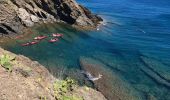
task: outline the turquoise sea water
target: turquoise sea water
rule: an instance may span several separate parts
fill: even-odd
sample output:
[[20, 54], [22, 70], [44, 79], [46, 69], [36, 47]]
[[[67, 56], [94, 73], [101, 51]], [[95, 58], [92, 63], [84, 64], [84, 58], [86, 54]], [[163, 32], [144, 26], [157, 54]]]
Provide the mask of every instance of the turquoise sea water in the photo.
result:
[[[53, 24], [47, 25], [37, 26], [32, 29], [34, 34], [30, 35], [30, 38], [26, 39], [16, 40], [14, 44], [5, 45], [4, 48], [8, 50], [18, 54], [22, 54], [34, 60], [38, 61], [42, 64], [48, 67], [54, 74], [59, 69], [65, 70], [69, 69], [74, 73], [75, 71], [80, 70], [79, 58], [83, 56], [93, 58], [104, 62], [109, 65], [108, 68], [119, 75], [121, 79], [125, 81], [129, 85], [136, 91], [140, 93], [142, 100], [170, 100], [170, 34], [170, 0], [78, 0], [78, 2], [82, 4], [104, 18], [104, 23], [105, 25], [101, 26], [99, 31], [79, 31], [70, 27], [69, 25], [61, 24]], [[40, 43], [36, 45], [28, 47], [21, 47], [19, 44], [23, 43], [31, 39], [31, 38], [40, 34], [51, 35], [49, 34], [53, 32], [60, 32], [64, 34], [64, 37], [60, 39], [58, 43], [50, 44], [44, 40]]]

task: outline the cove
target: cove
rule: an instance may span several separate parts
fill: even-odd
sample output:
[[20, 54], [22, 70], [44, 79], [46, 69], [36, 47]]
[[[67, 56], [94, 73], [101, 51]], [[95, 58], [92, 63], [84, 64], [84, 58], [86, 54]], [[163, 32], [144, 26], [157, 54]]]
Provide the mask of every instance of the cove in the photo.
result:
[[[64, 24], [50, 24], [38, 25], [32, 28], [31, 31], [27, 37], [17, 40], [11, 40], [5, 44], [1, 44], [2, 47], [17, 54], [21, 54], [39, 62], [43, 65], [49, 67], [48, 69], [57, 76], [62, 76], [62, 70], [66, 75], [74, 77], [81, 80], [84, 85], [86, 79], [82, 73], [81, 75], [82, 66], [90, 65], [91, 66], [100, 66], [96, 68], [92, 67], [94, 73], [99, 72], [105, 75], [103, 83], [99, 84], [95, 83], [98, 85], [104, 84], [113, 89], [107, 90], [111, 93], [104, 94], [111, 100], [113, 98], [117, 100], [116, 98], [126, 100], [169, 100], [170, 98], [170, 42], [169, 44], [170, 38], [170, 14], [169, 0], [165, 2], [161, 1], [156, 2], [152, 0], [149, 1], [145, 0], [144, 1], [138, 0], [121, 0], [117, 1], [113, 0], [91, 0], [87, 2], [82, 0], [77, 0], [82, 4], [89, 8], [101, 16], [105, 19], [105, 25], [100, 26], [100, 30], [86, 31], [80, 31], [73, 28], [68, 25]], [[31, 40], [32, 38], [41, 34], [49, 36], [54, 32], [58, 32], [64, 34], [63, 38], [60, 38], [58, 42], [52, 44], [47, 42], [50, 38], [45, 39], [36, 45], [25, 47], [20, 46], [20, 44]], [[114, 96], [115, 92], [118, 96]], [[127, 97], [127, 99], [122, 97]]]

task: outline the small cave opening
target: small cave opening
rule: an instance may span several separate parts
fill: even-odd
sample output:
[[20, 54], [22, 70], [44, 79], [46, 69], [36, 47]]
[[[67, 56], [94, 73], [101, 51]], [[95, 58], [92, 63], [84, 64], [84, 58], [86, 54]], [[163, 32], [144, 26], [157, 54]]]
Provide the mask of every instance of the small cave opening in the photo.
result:
[[36, 15], [33, 11], [27, 8], [25, 8], [27, 12], [28, 12], [33, 15]]
[[42, 11], [41, 14], [43, 17], [43, 18], [47, 19], [47, 17]]
[[16, 31], [14, 30], [9, 26], [5, 24], [2, 24], [6, 29], [14, 33], [16, 33]]
[[56, 16], [55, 10], [54, 12], [52, 7], [49, 7], [48, 3], [45, 1], [43, 0], [41, 1], [42, 5], [42, 9], [46, 11], [48, 13], [54, 16], [55, 18]]
[[33, 8], [34, 8], [33, 4], [31, 2], [27, 3]]
[[0, 27], [0, 33], [7, 34], [9, 33], [4, 29], [5, 28]]
[[39, 18], [43, 18], [43, 17], [40, 12], [36, 12], [36, 13]]
[[72, 11], [71, 10], [67, 4], [63, 3], [63, 7], [62, 8], [57, 6], [58, 5], [55, 5], [55, 9], [57, 9], [58, 17], [59, 15], [60, 20], [62, 20], [70, 24], [74, 24], [76, 20], [77, 19], [75, 19], [72, 17], [70, 15]]

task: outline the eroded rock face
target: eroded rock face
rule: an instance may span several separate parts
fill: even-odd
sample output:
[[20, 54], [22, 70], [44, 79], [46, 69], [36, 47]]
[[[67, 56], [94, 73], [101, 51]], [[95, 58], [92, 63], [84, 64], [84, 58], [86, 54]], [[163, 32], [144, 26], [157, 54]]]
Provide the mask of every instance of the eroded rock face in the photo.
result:
[[65, 22], [72, 25], [87, 28], [95, 28], [99, 23], [102, 19], [96, 15], [92, 14], [88, 9], [76, 3], [75, 0], [1, 0], [0, 3], [0, 33], [6, 34], [11, 33], [16, 33], [20, 32], [23, 28], [23, 27], [27, 27], [32, 26], [36, 23], [49, 22], [57, 22], [55, 21], [61, 22]]
[[0, 1], [0, 33], [6, 34], [11, 33], [17, 33], [17, 31], [22, 29], [24, 27], [20, 24], [22, 24], [14, 9], [6, 2]]

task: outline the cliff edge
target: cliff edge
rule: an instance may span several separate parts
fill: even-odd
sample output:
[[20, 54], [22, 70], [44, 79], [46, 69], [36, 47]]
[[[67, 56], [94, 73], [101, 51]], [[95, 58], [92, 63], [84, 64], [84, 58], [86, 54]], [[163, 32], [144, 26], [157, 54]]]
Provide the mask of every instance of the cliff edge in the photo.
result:
[[3, 34], [18, 33], [22, 31], [24, 29], [23, 28], [32, 26], [36, 23], [58, 22], [64, 22], [74, 26], [77, 26], [83, 28], [95, 28], [102, 20], [103, 19], [96, 15], [91, 13], [88, 9], [80, 5], [74, 0], [0, 0], [0, 33]]
[[37, 62], [33, 61], [28, 58], [21, 55], [17, 55], [0, 48], [0, 96], [0, 100], [106, 100], [104, 96], [99, 92], [91, 88], [84, 86], [78, 86], [75, 81], [69, 78], [62, 80], [60, 80], [52, 76], [46, 68]]

